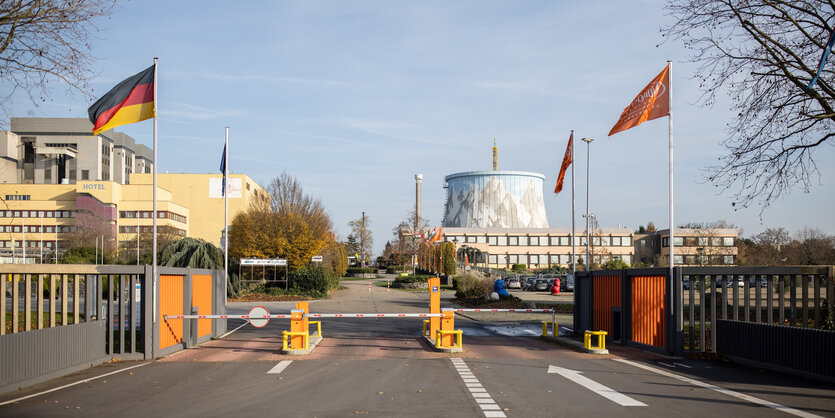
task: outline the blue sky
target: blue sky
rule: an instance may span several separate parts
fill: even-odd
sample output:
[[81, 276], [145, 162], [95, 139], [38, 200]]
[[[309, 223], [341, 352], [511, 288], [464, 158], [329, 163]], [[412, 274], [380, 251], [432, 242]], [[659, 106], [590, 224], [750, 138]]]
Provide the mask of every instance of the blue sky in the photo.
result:
[[[97, 95], [152, 64], [153, 57], [159, 57], [159, 172], [217, 172], [225, 126], [230, 126], [230, 171], [247, 174], [262, 185], [285, 170], [299, 179], [306, 192], [324, 201], [342, 238], [350, 232], [347, 223], [365, 211], [371, 219], [377, 253], [414, 203], [414, 173], [424, 174], [423, 213], [435, 227], [441, 220], [444, 200], [443, 177], [454, 172], [490, 169], [493, 138], [499, 145], [499, 169], [545, 173], [545, 207], [552, 227], [571, 227], [571, 182], [558, 197], [551, 193], [569, 135], [597, 138], [591, 145], [591, 209], [603, 227], [636, 227], [652, 220], [660, 229], [668, 226], [667, 185], [667, 118], [652, 121], [607, 139], [606, 134], [635, 95], [672, 59], [674, 91], [676, 224], [724, 219], [742, 228], [745, 237], [776, 225], [795, 230], [808, 225], [835, 233], [835, 221], [826, 208], [835, 205], [834, 152], [828, 144], [815, 153], [821, 175], [810, 193], [794, 192], [761, 214], [759, 208], [733, 210], [729, 199], [703, 180], [702, 168], [716, 161], [731, 113], [724, 97], [711, 108], [699, 107], [693, 65], [684, 62], [688, 52], [679, 44], [663, 43], [658, 29], [667, 22], [661, 1], [530, 2], [484, 1], [240, 1], [171, 2], [142, 0], [121, 3], [93, 43], [97, 76], [93, 84]], [[86, 117], [87, 99], [55, 89], [53, 100], [35, 108], [22, 98], [13, 105], [17, 116]], [[578, 140], [576, 151], [578, 226], [585, 210], [586, 145]], [[118, 128], [151, 147], [153, 125], [148, 121]]]

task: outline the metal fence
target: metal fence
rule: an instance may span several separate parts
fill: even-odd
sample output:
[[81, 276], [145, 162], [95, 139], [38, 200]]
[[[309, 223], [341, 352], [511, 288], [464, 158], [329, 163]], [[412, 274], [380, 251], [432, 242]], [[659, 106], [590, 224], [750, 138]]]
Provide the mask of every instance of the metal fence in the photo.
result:
[[647, 345], [669, 354], [679, 355], [697, 352], [716, 352], [717, 330], [712, 325], [719, 319], [805, 328], [831, 329], [835, 323], [835, 306], [831, 303], [833, 294], [833, 266], [801, 266], [797, 267], [683, 267], [674, 269], [674, 277], [669, 277], [669, 269], [633, 269], [604, 271], [578, 272], [575, 296], [575, 331], [604, 330], [626, 345]]
[[[221, 271], [196, 269], [158, 267], [159, 281], [156, 287], [148, 279], [153, 276], [151, 266], [31, 265], [7, 265], [0, 265], [0, 351], [3, 355], [0, 371], [0, 393], [17, 385], [30, 384], [114, 358], [129, 360], [157, 358], [196, 344], [226, 332], [226, 321], [181, 321], [175, 325], [162, 320], [162, 313], [178, 313], [225, 314], [225, 279]], [[163, 308], [174, 312], [161, 312]]]

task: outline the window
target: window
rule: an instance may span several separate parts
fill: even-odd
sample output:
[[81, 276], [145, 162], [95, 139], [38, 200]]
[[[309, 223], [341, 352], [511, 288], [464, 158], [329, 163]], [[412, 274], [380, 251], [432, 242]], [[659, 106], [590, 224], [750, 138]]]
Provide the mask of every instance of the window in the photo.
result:
[[530, 255], [528, 256], [529, 260], [529, 264], [534, 265], [538, 265], [539, 263], [539, 255]]
[[630, 246], [632, 245], [631, 241], [631, 237], [622, 237], [622, 246]]
[[621, 246], [621, 237], [612, 237], [612, 246]]
[[476, 237], [474, 236], [466, 236], [464, 242], [469, 243], [475, 243], [476, 241]]
[[517, 255], [508, 255], [508, 260], [510, 264], [518, 264], [519, 262], [519, 256]]
[[724, 246], [734, 246], [734, 238], [732, 237], [725, 237], [724, 236], [723, 241]]
[[52, 170], [51, 168], [48, 168], [44, 169], [44, 179], [46, 183], [48, 181], [51, 182], [52, 176]]
[[495, 246], [497, 245], [497, 237], [495, 236], [489, 236], [488, 238], [487, 236], [488, 244], [488, 245]]
[[26, 201], [30, 200], [30, 195], [5, 195], [5, 200], [11, 200], [20, 201], [24, 200]]
[[54, 230], [53, 226], [46, 226], [45, 228], [45, 232], [47, 233], [51, 233], [55, 231]]
[[592, 245], [595, 246], [600, 246], [601, 244], [601, 237], [597, 236], [593, 236], [591, 237], [592, 241]]
[[89, 170], [81, 170], [81, 180], [89, 180]]
[[498, 239], [498, 246], [506, 246], [508, 245], [507, 238], [506, 236], [499, 236]]
[[42, 218], [45, 217], [45, 211], [38, 211], [38, 217]]
[[601, 245], [604, 246], [610, 246], [610, 237], [608, 236], [604, 236], [602, 237], [601, 238]]
[[532, 246], [538, 246], [539, 244], [539, 237], [529, 237], [529, 245]]
[[45, 214], [47, 218], [52, 218], [53, 216], [53, 211], [46, 211]]
[[498, 263], [497, 256], [498, 255], [490, 254], [488, 256], [488, 264], [496, 264]]
[[513, 246], [518, 246], [519, 244], [518, 237], [512, 236], [510, 237], [508, 237], [508, 245]]
[[559, 261], [560, 256], [558, 255], [550, 255], [550, 264], [560, 264], [560, 259]]
[[722, 246], [722, 238], [718, 237], [711, 237], [710, 240], [710, 245], [718, 247], [718, 246]]
[[688, 255], [684, 257], [684, 263], [686, 264], [693, 265], [698, 264], [697, 259], [696, 261], [696, 256], [692, 255]]
[[724, 264], [726, 264], [730, 265], [734, 264], [734, 256], [732, 255], [725, 255], [724, 258]]
[[674, 245], [677, 246], [683, 246], [684, 239], [681, 237], [674, 237]]
[[520, 236], [522, 237], [518, 237], [518, 245], [523, 246], [527, 246], [528, 244], [528, 237], [524, 236]]
[[662, 240], [662, 247], [668, 247], [669, 245], [669, 237], [663, 237]]
[[632, 263], [632, 256], [629, 254], [625, 254], [621, 256], [622, 261], [623, 261], [626, 263], [631, 265]]
[[559, 237], [559, 245], [562, 246], [570, 246], [570, 242], [571, 238], [570, 236], [561, 236], [563, 237]]
[[551, 246], [555, 246], [560, 245], [560, 237], [555, 237], [553, 236], [549, 238], [550, 244]]
[[679, 265], [683, 264], [683, 256], [681, 255], [675, 255], [674, 258], [674, 263]]
[[54, 211], [55, 218], [61, 218], [63, 213], [63, 211]]
[[[684, 237], [684, 244], [682, 245], [689, 246], [694, 246], [698, 245], [696, 237]], [[681, 245], [677, 242], [679, 241], [676, 241], [676, 245]]]
[[14, 216], [15, 218], [19, 218], [21, 215], [20, 216], [20, 211], [14, 211]]
[[486, 243], [486, 236], [477, 236], [477, 243]]

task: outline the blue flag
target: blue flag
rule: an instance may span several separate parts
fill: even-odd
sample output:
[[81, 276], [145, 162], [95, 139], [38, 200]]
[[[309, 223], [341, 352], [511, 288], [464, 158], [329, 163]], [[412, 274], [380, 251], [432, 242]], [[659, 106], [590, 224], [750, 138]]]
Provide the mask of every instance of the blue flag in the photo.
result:
[[223, 175], [222, 186], [222, 196], [225, 196], [226, 186], [226, 145], [224, 145], [221, 162], [220, 165], [220, 171]]
[[834, 28], [825, 47], [821, 58], [818, 66], [816, 74], [807, 87], [807, 89], [811, 89], [817, 81], [828, 58], [831, 51], [835, 45], [835, 30]]

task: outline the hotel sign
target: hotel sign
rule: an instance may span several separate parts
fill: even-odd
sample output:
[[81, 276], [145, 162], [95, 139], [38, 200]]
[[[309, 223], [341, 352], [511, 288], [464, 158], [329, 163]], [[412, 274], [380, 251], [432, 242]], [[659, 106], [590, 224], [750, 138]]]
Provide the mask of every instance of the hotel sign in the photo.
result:
[[287, 259], [266, 259], [246, 258], [242, 258], [239, 263], [243, 266], [287, 266]]
[[[229, 198], [242, 198], [242, 178], [228, 178], [226, 186]], [[223, 178], [209, 178], [209, 198], [223, 198], [222, 190], [223, 186], [222, 187]]]

